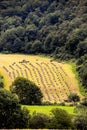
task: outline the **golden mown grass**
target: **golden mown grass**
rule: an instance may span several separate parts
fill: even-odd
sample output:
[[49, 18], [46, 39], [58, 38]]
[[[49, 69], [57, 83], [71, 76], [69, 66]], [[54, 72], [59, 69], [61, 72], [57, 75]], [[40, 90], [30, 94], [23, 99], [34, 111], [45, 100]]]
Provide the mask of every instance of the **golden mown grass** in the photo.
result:
[[43, 100], [45, 101], [58, 102], [62, 102], [67, 99], [67, 97], [70, 93], [74, 92], [79, 94], [80, 95], [78, 86], [78, 82], [75, 77], [75, 75], [72, 71], [72, 69], [70, 65], [66, 63], [54, 61], [52, 59], [43, 57], [43, 56], [24, 55], [14, 54], [10, 54], [4, 55], [6, 54], [0, 54], [0, 73], [4, 76], [5, 86], [6, 89], [9, 89], [9, 87], [16, 77], [23, 77], [27, 78], [32, 81], [36, 83], [40, 88], [43, 93], [44, 97]]

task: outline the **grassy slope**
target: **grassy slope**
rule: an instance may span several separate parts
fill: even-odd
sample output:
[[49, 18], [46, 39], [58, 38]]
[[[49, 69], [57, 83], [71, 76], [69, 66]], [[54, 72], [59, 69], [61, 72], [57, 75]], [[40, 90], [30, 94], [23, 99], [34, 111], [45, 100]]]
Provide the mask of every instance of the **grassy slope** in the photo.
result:
[[33, 112], [41, 113], [48, 114], [48, 115], [52, 113], [50, 111], [55, 108], [60, 108], [65, 110], [70, 114], [74, 114], [74, 108], [76, 107], [72, 106], [30, 106], [25, 105], [21, 106], [27, 108], [30, 112], [30, 114], [33, 114]]
[[75, 62], [68, 62], [68, 64], [70, 64], [72, 68], [72, 71], [75, 75], [76, 80], [77, 78], [79, 90], [82, 96], [87, 96], [87, 93], [85, 93], [84, 89], [80, 81], [78, 74], [76, 70], [76, 66]]

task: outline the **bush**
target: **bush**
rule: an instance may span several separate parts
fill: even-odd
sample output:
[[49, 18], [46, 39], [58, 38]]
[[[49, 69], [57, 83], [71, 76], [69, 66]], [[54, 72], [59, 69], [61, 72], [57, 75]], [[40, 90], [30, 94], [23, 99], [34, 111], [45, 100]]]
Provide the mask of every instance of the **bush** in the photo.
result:
[[34, 114], [33, 114], [30, 120], [30, 126], [29, 127], [33, 129], [38, 129], [47, 128], [47, 124], [49, 123], [50, 117], [44, 114], [40, 113], [36, 113]]
[[71, 93], [68, 97], [68, 99], [70, 102], [74, 102], [75, 103], [79, 101], [80, 101], [80, 97], [75, 93]]
[[3, 88], [4, 84], [1, 80], [0, 83], [0, 88]]
[[0, 88], [3, 88], [4, 86], [4, 81], [3, 76], [0, 75]]
[[43, 103], [42, 101], [42, 105], [44, 105], [49, 106], [47, 105], [52, 105], [54, 104], [48, 101], [44, 101]]
[[56, 108], [57, 109], [54, 109], [50, 112], [52, 112], [52, 117], [50, 123], [49, 128], [54, 129], [67, 129], [72, 128], [73, 124], [72, 126], [71, 116], [64, 110]]
[[81, 130], [86, 130], [87, 128], [87, 107], [81, 105], [76, 108], [76, 113], [78, 113], [76, 118], [74, 120], [74, 127], [75, 125], [76, 129]]

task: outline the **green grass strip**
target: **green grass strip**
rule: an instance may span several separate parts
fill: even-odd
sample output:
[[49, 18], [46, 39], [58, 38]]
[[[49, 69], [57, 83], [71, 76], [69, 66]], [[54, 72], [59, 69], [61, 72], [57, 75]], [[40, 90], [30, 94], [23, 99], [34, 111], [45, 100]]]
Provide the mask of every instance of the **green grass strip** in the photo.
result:
[[22, 109], [24, 107], [28, 109], [30, 112], [30, 114], [33, 114], [33, 112], [42, 113], [49, 115], [52, 113], [50, 112], [51, 110], [56, 108], [60, 108], [67, 111], [69, 114], [75, 114], [74, 111], [75, 106], [34, 106], [22, 105]]
[[81, 95], [86, 96], [87, 96], [87, 93], [85, 91], [84, 87], [83, 87], [81, 82], [80, 81], [79, 75], [76, 69], [76, 63], [74, 62], [75, 63], [71, 62], [67, 62], [71, 65], [72, 69], [72, 71], [75, 75], [75, 79], [76, 78], [78, 82], [79, 90], [81, 94]]

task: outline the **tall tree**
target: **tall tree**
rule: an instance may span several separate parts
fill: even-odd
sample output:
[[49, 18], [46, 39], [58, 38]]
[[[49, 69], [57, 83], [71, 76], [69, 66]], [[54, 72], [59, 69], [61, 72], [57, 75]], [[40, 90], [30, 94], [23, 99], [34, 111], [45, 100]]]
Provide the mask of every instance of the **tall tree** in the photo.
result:
[[20, 103], [25, 104], [29, 104], [27, 105], [31, 104], [29, 105], [34, 104], [41, 104], [41, 100], [43, 96], [41, 91], [39, 87], [35, 84], [27, 79], [22, 77], [17, 77], [19, 78], [16, 78], [14, 82], [13, 82], [11, 86], [11, 90], [12, 92], [17, 94], [19, 98], [20, 102]]

